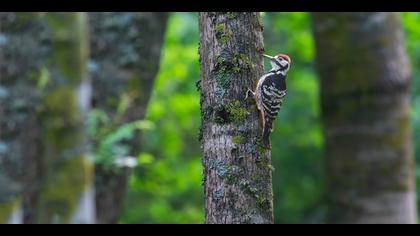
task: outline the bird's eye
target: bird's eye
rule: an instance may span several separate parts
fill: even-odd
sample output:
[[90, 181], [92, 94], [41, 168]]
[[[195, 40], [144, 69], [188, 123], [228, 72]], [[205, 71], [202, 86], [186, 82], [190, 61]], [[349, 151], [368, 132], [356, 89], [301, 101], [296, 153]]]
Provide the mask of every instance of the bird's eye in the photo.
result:
[[288, 65], [287, 61], [283, 60], [281, 60], [280, 63], [282, 66], [287, 66]]

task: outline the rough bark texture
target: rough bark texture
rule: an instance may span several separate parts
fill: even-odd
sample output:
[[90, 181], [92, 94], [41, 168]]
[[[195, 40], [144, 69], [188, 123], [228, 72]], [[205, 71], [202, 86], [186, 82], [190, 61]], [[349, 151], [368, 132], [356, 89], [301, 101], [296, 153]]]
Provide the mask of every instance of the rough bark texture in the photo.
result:
[[413, 157], [411, 140], [409, 87], [410, 83], [410, 69], [404, 46], [403, 32], [401, 28], [399, 14], [395, 13], [315, 13], [313, 17], [314, 32], [316, 40], [317, 54], [316, 60], [321, 79], [322, 116], [326, 141], [327, 175], [329, 183], [328, 195], [329, 199], [329, 223], [416, 223], [416, 200], [413, 173]]
[[[111, 12], [109, 13], [89, 13], [89, 19], [91, 36], [91, 60], [89, 66], [93, 81], [94, 90], [93, 97], [93, 107], [104, 111], [113, 122], [112, 126], [118, 126], [125, 123], [144, 119], [148, 102], [151, 94], [155, 78], [159, 68], [160, 56], [169, 13], [155, 12], [131, 13]], [[97, 163], [96, 168], [96, 200], [98, 223], [118, 223], [130, 170], [126, 169], [110, 168], [106, 168]], [[127, 141], [131, 148], [130, 155], [137, 156], [141, 149], [138, 131], [134, 138]], [[127, 108], [120, 115], [119, 106], [122, 101], [127, 101]]]
[[202, 135], [203, 149], [205, 208], [205, 223], [273, 223], [272, 188], [272, 171], [270, 150], [265, 150], [260, 146], [261, 130], [259, 126], [258, 115], [255, 103], [252, 99], [244, 100], [248, 88], [254, 88], [257, 80], [263, 73], [262, 54], [264, 50], [262, 33], [263, 29], [259, 13], [199, 13], [200, 35], [200, 50], [201, 82], [197, 84], [201, 90]]
[[[39, 179], [39, 143], [40, 131], [36, 114], [40, 99], [40, 95], [37, 86], [37, 79], [41, 74], [45, 48], [42, 44], [45, 36], [43, 26], [37, 14], [28, 13], [1, 12], [0, 17], [0, 176], [0, 222], [17, 223], [24, 221], [19, 213], [10, 219], [7, 215], [12, 211], [21, 211], [21, 204], [25, 205], [29, 201], [33, 201], [34, 193], [39, 187], [39, 182], [33, 181], [29, 184], [29, 180]], [[28, 210], [25, 214], [32, 214]]]

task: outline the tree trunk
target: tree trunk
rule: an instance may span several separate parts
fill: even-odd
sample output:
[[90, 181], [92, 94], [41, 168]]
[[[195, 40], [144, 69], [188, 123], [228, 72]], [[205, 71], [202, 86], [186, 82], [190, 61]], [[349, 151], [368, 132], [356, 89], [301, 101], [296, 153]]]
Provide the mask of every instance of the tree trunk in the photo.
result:
[[18, 212], [21, 212], [21, 200], [20, 185], [19, 185], [13, 181], [7, 176], [2, 173], [0, 175], [0, 224], [17, 224], [23, 222], [23, 216]]
[[270, 151], [262, 148], [260, 141], [262, 132], [259, 123], [256, 105], [252, 99], [244, 100], [248, 88], [254, 88], [259, 77], [263, 75], [262, 54], [264, 50], [262, 33], [263, 29], [259, 13], [200, 13], [199, 17], [200, 31], [200, 51], [201, 81], [198, 85], [201, 90], [202, 137], [203, 149], [205, 208], [205, 223], [273, 223], [272, 188], [272, 171]]
[[321, 79], [322, 117], [326, 142], [326, 148], [329, 207], [329, 223], [416, 223], [416, 198], [413, 174], [413, 156], [411, 140], [410, 107], [409, 89], [410, 85], [410, 69], [404, 46], [403, 34], [398, 13], [314, 13], [313, 18], [314, 33], [316, 40], [317, 55], [316, 60]]
[[33, 201], [34, 194], [40, 186], [35, 180], [28, 184], [30, 180], [38, 179], [39, 173], [39, 160], [40, 148], [39, 141], [41, 132], [36, 115], [36, 110], [40, 101], [40, 95], [37, 87], [38, 79], [41, 75], [44, 56], [42, 43], [45, 29], [41, 22], [38, 14], [32, 13], [1, 12], [0, 18], [0, 144], [0, 223], [23, 223], [22, 208], [28, 201]]
[[[125, 123], [144, 119], [148, 102], [151, 94], [155, 78], [159, 68], [160, 56], [168, 17], [168, 13], [120, 13], [90, 13], [89, 18], [91, 37], [91, 55], [90, 68], [94, 86], [93, 101], [93, 107], [105, 112], [112, 122], [108, 128], [117, 127]], [[130, 170], [125, 167], [116, 166], [108, 168], [98, 163], [96, 167], [96, 202], [98, 223], [110, 224], [117, 223], [121, 212]], [[139, 131], [133, 138], [125, 142], [130, 146], [129, 156], [137, 156], [141, 150]], [[127, 101], [126, 108], [121, 112], [120, 107], [122, 101]], [[115, 159], [120, 157], [111, 157]]]
[[86, 68], [88, 51], [88, 43], [86, 17], [84, 13], [46, 13], [45, 18], [47, 28], [49, 49], [46, 64], [48, 70], [45, 87], [43, 91], [42, 102], [43, 106], [40, 110], [40, 124], [42, 128], [42, 142], [43, 152], [42, 156], [43, 166], [43, 174], [41, 180], [42, 185], [38, 194], [35, 219], [31, 219], [32, 223], [94, 223], [94, 196], [92, 188], [93, 179], [93, 167], [86, 159], [87, 137], [85, 131], [85, 122], [90, 100], [90, 84], [87, 78]]

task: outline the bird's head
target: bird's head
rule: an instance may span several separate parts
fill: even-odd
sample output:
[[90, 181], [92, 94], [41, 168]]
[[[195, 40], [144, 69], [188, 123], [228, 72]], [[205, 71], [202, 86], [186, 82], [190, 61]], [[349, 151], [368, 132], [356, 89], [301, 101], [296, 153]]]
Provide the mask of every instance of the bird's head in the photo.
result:
[[270, 59], [272, 70], [279, 71], [283, 73], [285, 75], [288, 71], [289, 70], [291, 65], [291, 61], [290, 57], [284, 54], [277, 54], [275, 57], [264, 54], [263, 55], [263, 56], [269, 59]]

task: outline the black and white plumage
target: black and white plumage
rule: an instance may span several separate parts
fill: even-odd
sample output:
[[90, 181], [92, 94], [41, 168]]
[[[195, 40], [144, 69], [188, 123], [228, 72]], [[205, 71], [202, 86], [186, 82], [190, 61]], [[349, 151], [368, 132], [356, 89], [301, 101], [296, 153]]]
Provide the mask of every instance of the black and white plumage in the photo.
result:
[[274, 57], [263, 55], [271, 60], [272, 69], [261, 77], [258, 82], [255, 92], [248, 90], [247, 95], [251, 92], [253, 95], [260, 113], [260, 122], [263, 128], [262, 141], [263, 146], [267, 148], [271, 146], [269, 136], [273, 129], [273, 124], [282, 106], [284, 98], [286, 94], [286, 76], [291, 64], [290, 58], [287, 55], [279, 54]]

